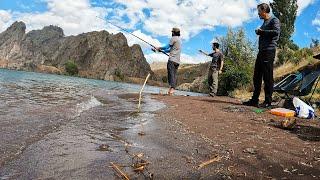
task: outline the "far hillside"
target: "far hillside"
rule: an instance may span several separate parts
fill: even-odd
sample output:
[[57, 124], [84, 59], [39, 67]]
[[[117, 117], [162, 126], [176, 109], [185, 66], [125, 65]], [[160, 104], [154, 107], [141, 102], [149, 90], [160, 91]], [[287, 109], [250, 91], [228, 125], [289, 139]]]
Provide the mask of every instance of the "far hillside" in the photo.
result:
[[318, 60], [313, 58], [312, 56], [320, 53], [320, 46], [307, 50], [309, 51], [309, 55], [308, 53], [307, 57], [302, 58], [302, 60], [296, 63], [295, 63], [291, 60], [289, 60], [280, 66], [275, 68], [274, 73], [275, 80], [277, 80], [286, 75], [294, 73], [303, 69], [310, 65], [318, 67], [320, 63], [320, 61]]
[[[190, 83], [194, 82], [197, 78], [203, 76], [203, 72], [206, 72], [209, 64], [207, 63], [204, 63], [200, 64], [182, 64], [179, 66], [178, 75], [178, 81], [177, 79], [178, 85], [181, 85], [186, 83]], [[153, 69], [154, 73], [157, 75], [158, 79], [162, 81], [163, 83], [167, 83], [167, 72], [166, 65], [165, 67], [156, 69]], [[201, 92], [203, 91], [192, 90], [191, 91], [197, 92]], [[185, 90], [189, 90], [187, 89], [182, 89]]]
[[150, 63], [151, 70], [153, 71], [161, 69], [166, 69], [167, 63], [165, 62], [154, 62]]

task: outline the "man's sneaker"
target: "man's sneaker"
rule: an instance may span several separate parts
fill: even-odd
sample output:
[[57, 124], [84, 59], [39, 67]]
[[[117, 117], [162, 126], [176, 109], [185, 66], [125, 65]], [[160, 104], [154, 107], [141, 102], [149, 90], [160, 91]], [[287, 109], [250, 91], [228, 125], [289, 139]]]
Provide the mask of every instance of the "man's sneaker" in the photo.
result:
[[210, 97], [215, 97], [216, 95], [216, 94], [212, 92], [210, 93], [209, 94]]
[[265, 102], [264, 102], [258, 106], [262, 108], [267, 108], [267, 109], [272, 107], [271, 103]]
[[258, 107], [258, 101], [255, 101], [251, 99], [250, 100], [242, 103], [243, 105], [250, 106]]

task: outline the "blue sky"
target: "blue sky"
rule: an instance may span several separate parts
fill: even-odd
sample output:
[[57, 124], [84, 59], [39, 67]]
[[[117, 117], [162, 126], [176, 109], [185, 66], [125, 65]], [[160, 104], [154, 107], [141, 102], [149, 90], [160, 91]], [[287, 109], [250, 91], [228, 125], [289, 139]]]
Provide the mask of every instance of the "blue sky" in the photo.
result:
[[[225, 35], [228, 27], [237, 28], [244, 28], [247, 35], [252, 41], [256, 41], [256, 36], [253, 30], [263, 23], [258, 19], [255, 8], [257, 4], [264, 0], [156, 0], [47, 0], [0, 0], [0, 31], [4, 30], [16, 20], [25, 22], [27, 26], [27, 31], [35, 29], [40, 29], [44, 26], [53, 24], [62, 27], [67, 35], [75, 35], [80, 33], [98, 30], [106, 30], [112, 33], [116, 33], [120, 30], [111, 25], [108, 21], [112, 22], [127, 29], [127, 30], [157, 46], [164, 45], [169, 41], [170, 35], [170, 31], [172, 27], [180, 27], [182, 31], [183, 47], [183, 54], [182, 58], [185, 63], [198, 63], [208, 60], [197, 53], [198, 49], [210, 50], [210, 43], [214, 38]], [[299, 11], [296, 23], [296, 29], [293, 38], [294, 42], [301, 47], [309, 47], [312, 38], [316, 38], [320, 39], [320, 0], [298, 0]], [[167, 57], [163, 55], [153, 53], [148, 46], [130, 35], [126, 34], [126, 36], [130, 45], [137, 43], [141, 45], [145, 54], [146, 59], [150, 62], [157, 61], [166, 61]]]

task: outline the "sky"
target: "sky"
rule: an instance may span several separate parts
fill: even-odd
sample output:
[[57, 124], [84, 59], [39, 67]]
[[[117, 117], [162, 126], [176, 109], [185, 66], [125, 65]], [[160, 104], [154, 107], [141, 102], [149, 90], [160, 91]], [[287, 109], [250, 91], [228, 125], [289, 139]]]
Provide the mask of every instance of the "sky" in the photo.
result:
[[[206, 51], [211, 51], [211, 42], [218, 37], [226, 35], [228, 27], [235, 29], [244, 28], [247, 36], [254, 43], [257, 38], [253, 31], [263, 23], [258, 17], [256, 9], [257, 4], [270, 1], [266, 0], [0, 0], [0, 32], [5, 31], [14, 21], [22, 21], [26, 23], [27, 31], [38, 29], [42, 29], [44, 26], [55, 25], [63, 28], [66, 36], [80, 34], [85, 32], [105, 30], [111, 33], [117, 33], [122, 31], [112, 24], [119, 26], [156, 46], [163, 46], [169, 43], [171, 35], [171, 29], [178, 26], [181, 30], [182, 48], [182, 56], [181, 61], [184, 63], [200, 63], [209, 60], [197, 52], [200, 48]], [[309, 47], [312, 38], [320, 39], [320, 0], [298, 0], [298, 14], [295, 26], [295, 31], [292, 38], [299, 47]], [[127, 38], [129, 45], [140, 44], [148, 62], [167, 61], [167, 56], [160, 53], [155, 53], [150, 50], [150, 46], [129, 34], [124, 33]]]

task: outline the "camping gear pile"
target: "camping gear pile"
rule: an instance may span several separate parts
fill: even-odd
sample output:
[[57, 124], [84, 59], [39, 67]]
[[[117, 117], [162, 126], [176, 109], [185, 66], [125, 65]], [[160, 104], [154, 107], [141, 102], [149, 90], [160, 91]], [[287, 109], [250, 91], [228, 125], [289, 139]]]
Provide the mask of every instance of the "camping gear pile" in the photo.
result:
[[[313, 96], [315, 92], [320, 79], [320, 69], [319, 67], [315, 69], [309, 68], [305, 69], [295, 74], [291, 74], [286, 77], [281, 81], [274, 85], [274, 91], [280, 94], [284, 94], [283, 99], [288, 100], [293, 103], [293, 105], [295, 108], [295, 114], [297, 117], [310, 119], [315, 117], [315, 110], [311, 106], [311, 101]], [[292, 111], [287, 109], [281, 108], [277, 108], [270, 111], [272, 114], [281, 116], [286, 117], [290, 117], [294, 116]], [[312, 95], [308, 99], [306, 103], [297, 97], [306, 96], [310, 94]], [[315, 59], [320, 59], [320, 54], [314, 56]]]

